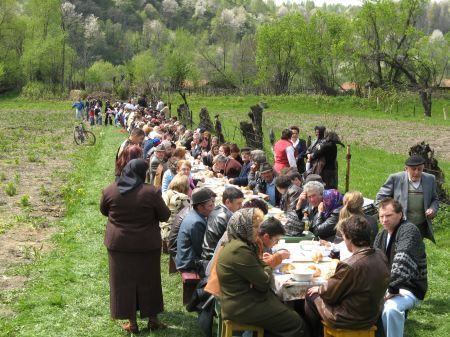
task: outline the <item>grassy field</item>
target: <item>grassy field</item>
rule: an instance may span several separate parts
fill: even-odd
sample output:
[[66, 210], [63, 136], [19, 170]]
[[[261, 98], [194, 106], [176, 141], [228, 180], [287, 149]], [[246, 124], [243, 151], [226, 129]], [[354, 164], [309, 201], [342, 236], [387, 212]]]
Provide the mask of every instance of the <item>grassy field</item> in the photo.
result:
[[[119, 323], [109, 318], [107, 253], [102, 243], [106, 219], [99, 213], [98, 206], [101, 190], [113, 180], [115, 150], [126, 135], [111, 127], [93, 128], [97, 138], [97, 145], [87, 148], [76, 148], [71, 145], [71, 129], [74, 124], [69, 102], [39, 103], [21, 102], [13, 97], [0, 99], [0, 130], [3, 135], [0, 139], [6, 144], [2, 155], [1, 168], [5, 175], [2, 187], [14, 180], [14, 172], [33, 167], [60, 181], [57, 191], [38, 193], [36, 197], [43, 199], [53, 197], [64, 201], [64, 216], [52, 222], [50, 228], [53, 234], [47, 250], [29, 250], [28, 255], [20, 261], [11, 265], [4, 273], [3, 279], [23, 278], [25, 283], [23, 287], [0, 289], [0, 336], [124, 336]], [[405, 336], [412, 337], [450, 337], [450, 283], [448, 263], [450, 256], [450, 211], [443, 208], [435, 222], [437, 245], [427, 243], [429, 274], [429, 291], [423, 304], [409, 314]], [[372, 198], [389, 173], [402, 170], [405, 154], [397, 154], [390, 148], [386, 151], [355, 141], [352, 145], [351, 189], [362, 191], [367, 197]], [[181, 284], [179, 275], [167, 275], [167, 256], [163, 256], [162, 265], [164, 298], [166, 311], [160, 318], [171, 325], [169, 330], [153, 333], [143, 330], [139, 336], [200, 336], [195, 315], [186, 312], [181, 303]], [[211, 114], [218, 112], [222, 115], [225, 128], [231, 131], [239, 118], [245, 115], [250, 105], [263, 99], [255, 97], [249, 98], [201, 98], [190, 97], [190, 103], [195, 113], [204, 105], [208, 106]], [[297, 110], [307, 124], [307, 113], [321, 119], [326, 126], [330, 119], [319, 111], [292, 99], [287, 103], [283, 103], [287, 98], [264, 98], [272, 109], [268, 109], [267, 118], [271, 118], [271, 114], [278, 116], [277, 111], [286, 111], [288, 118], [270, 122], [277, 131], [290, 123]], [[38, 231], [45, 227], [43, 223], [32, 224], [28, 217], [9, 220], [0, 237], [5, 237], [13, 230], [24, 227], [32, 231]], [[363, 107], [358, 110], [345, 110], [348, 102], [332, 102], [332, 107], [323, 106], [331, 115], [345, 113], [356, 118], [365, 116]], [[23, 177], [16, 182], [17, 189], [15, 205], [21, 215], [27, 212], [21, 201], [24, 195], [28, 195], [32, 186], [22, 187], [26, 183]], [[27, 135], [33, 133], [33, 137], [23, 137], [23, 133], [10, 136], [12, 131], [4, 127], [7, 116], [13, 114]], [[36, 141], [35, 137], [41, 137], [41, 147], [37, 148], [40, 161], [29, 161], [27, 148]], [[46, 121], [46, 130], [42, 125], [37, 131], [24, 128], [23, 123], [31, 117], [35, 121]], [[339, 150], [341, 191], [344, 183], [344, 150]], [[423, 123], [418, 116], [414, 121], [412, 117], [403, 117], [424, 126], [431, 124], [439, 125], [439, 117]], [[61, 168], [52, 166], [54, 156], [66, 160], [71, 164]], [[441, 166], [448, 176], [450, 170], [450, 161], [440, 161]], [[387, 115], [383, 117], [368, 109], [367, 117], [389, 119]], [[0, 200], [10, 200], [3, 187], [0, 192]], [[5, 209], [0, 215], [1, 220], [8, 218]], [[241, 142], [240, 136], [235, 135], [235, 142]], [[58, 130], [58, 137], [48, 130]], [[31, 218], [33, 214], [33, 208], [27, 213]], [[31, 199], [32, 206], [37, 201]]]

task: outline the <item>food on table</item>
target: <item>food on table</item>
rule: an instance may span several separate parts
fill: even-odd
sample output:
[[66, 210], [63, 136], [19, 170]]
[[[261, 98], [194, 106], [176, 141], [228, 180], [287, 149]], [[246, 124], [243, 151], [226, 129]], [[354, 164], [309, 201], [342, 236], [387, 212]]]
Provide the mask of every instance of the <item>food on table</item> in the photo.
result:
[[321, 269], [318, 267], [314, 265], [310, 265], [306, 268], [309, 269], [310, 269], [314, 271], [313, 277], [319, 277], [321, 274]]
[[280, 268], [280, 272], [285, 273], [285, 274], [288, 273], [293, 270], [297, 268], [292, 264], [288, 263], [286, 264], [281, 267]]
[[317, 263], [321, 261], [322, 261], [323, 257], [323, 256], [322, 252], [317, 250], [313, 250], [311, 253], [311, 257], [313, 261], [313, 262]]

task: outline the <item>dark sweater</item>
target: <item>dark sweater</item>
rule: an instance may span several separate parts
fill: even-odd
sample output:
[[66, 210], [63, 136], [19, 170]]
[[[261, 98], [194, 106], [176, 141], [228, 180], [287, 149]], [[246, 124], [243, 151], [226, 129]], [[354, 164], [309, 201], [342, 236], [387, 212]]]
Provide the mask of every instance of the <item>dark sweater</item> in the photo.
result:
[[386, 253], [391, 271], [391, 279], [388, 290], [392, 294], [398, 294], [400, 288], [411, 291], [418, 299], [423, 300], [427, 290], [427, 265], [425, 247], [419, 229], [413, 224], [406, 221], [402, 221], [391, 236], [388, 247], [386, 241], [388, 234], [386, 230], [379, 232], [375, 239], [374, 247], [380, 249]]

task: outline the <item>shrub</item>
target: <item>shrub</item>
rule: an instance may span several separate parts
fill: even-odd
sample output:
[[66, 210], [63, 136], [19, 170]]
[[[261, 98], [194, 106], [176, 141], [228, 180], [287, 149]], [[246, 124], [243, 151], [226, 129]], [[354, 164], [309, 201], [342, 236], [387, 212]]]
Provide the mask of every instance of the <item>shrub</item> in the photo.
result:
[[13, 182], [9, 182], [4, 188], [5, 193], [9, 196], [12, 196], [16, 195], [17, 191], [15, 184]]

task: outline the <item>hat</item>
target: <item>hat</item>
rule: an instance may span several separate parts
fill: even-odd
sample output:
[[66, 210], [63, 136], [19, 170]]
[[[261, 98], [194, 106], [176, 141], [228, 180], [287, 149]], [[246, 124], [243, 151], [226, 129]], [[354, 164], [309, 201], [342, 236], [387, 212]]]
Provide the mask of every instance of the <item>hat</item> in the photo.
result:
[[249, 147], [244, 147], [241, 149], [241, 153], [246, 152], [250, 152], [253, 150]]
[[312, 181], [320, 182], [320, 183], [324, 184], [323, 180], [321, 176], [317, 174], [309, 174], [306, 178], [304, 182], [304, 184], [305, 184]]
[[163, 144], [160, 144], [155, 147], [155, 151], [161, 152], [165, 152], [165, 148]]
[[412, 155], [405, 161], [405, 165], [408, 166], [418, 166], [424, 164], [425, 164], [425, 162], [424, 158], [418, 155]]
[[191, 201], [192, 205], [196, 205], [199, 204], [204, 203], [215, 197], [216, 197], [216, 195], [211, 189], [207, 188], [199, 188], [194, 190], [192, 194]]
[[273, 169], [271, 165], [267, 163], [262, 163], [260, 167], [260, 173], [264, 173], [266, 172], [273, 171]]

